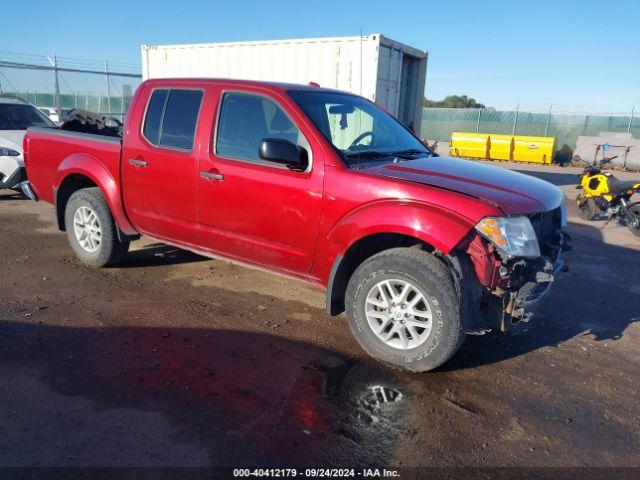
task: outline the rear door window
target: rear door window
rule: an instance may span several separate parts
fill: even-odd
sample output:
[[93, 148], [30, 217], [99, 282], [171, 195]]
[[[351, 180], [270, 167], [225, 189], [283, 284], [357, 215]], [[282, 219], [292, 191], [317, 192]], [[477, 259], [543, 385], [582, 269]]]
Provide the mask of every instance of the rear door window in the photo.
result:
[[161, 123], [165, 105], [169, 90], [154, 90], [148, 103], [143, 132], [144, 137], [150, 142], [155, 145], [158, 145]]
[[163, 147], [191, 150], [193, 146], [195, 133], [203, 92], [199, 90], [189, 90], [174, 89], [170, 90], [157, 90], [153, 92], [149, 102], [143, 132], [146, 139], [155, 145]]
[[202, 91], [192, 90], [171, 90], [166, 105], [159, 145], [190, 150], [193, 146], [195, 132], [200, 105], [202, 97]]

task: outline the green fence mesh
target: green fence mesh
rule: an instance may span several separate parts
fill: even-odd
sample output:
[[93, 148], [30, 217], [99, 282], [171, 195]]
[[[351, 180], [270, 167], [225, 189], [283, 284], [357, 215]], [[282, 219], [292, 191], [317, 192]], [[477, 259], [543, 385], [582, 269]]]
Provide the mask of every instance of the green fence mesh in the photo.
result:
[[[83, 94], [69, 95], [71, 94], [61, 94], [60, 97], [61, 108], [65, 109], [78, 108], [94, 112], [98, 112], [105, 113], [109, 111], [119, 114], [125, 111], [131, 99], [130, 97], [110, 97], [110, 109], [107, 103], [108, 101], [106, 96]], [[41, 107], [55, 108], [55, 98], [53, 94], [28, 92], [26, 93], [8, 93], [7, 96], [12, 96], [20, 98], [34, 105]]]
[[631, 132], [635, 138], [640, 138], [640, 115], [634, 116], [629, 130], [630, 115], [610, 115], [547, 113], [504, 111], [485, 109], [424, 108], [422, 114], [421, 138], [449, 142], [452, 131], [504, 134], [514, 133], [518, 135], [543, 136], [552, 136], [556, 138], [556, 146], [559, 150], [565, 145], [572, 149], [575, 147], [578, 136], [594, 136], [603, 131], [614, 132]]

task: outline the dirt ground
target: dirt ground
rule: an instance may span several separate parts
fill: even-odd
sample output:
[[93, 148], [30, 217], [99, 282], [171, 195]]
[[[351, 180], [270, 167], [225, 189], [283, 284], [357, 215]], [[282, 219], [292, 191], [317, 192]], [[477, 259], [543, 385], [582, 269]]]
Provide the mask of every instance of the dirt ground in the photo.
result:
[[[569, 230], [575, 250], [566, 257], [571, 270], [558, 279], [553, 292], [527, 332], [519, 335], [490, 334], [468, 338], [459, 353], [444, 366], [427, 374], [405, 374], [388, 370], [366, 357], [350, 335], [344, 317], [330, 318], [323, 312], [324, 293], [296, 281], [210, 259], [144, 240], [135, 243], [124, 265], [96, 271], [82, 266], [72, 255], [64, 234], [56, 230], [52, 206], [0, 191], [0, 466], [333, 466], [640, 466], [640, 324], [640, 241], [619, 225], [578, 221], [570, 202]], [[574, 198], [575, 169], [504, 165], [553, 181]]]

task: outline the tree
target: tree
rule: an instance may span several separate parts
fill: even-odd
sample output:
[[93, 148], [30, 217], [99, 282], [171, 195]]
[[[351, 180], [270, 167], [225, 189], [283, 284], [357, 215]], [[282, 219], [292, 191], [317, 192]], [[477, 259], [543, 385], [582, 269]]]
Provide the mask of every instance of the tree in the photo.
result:
[[484, 104], [479, 103], [473, 98], [469, 97], [465, 95], [460, 96], [456, 95], [445, 96], [444, 100], [436, 101], [425, 98], [423, 102], [424, 107], [458, 108], [486, 108]]

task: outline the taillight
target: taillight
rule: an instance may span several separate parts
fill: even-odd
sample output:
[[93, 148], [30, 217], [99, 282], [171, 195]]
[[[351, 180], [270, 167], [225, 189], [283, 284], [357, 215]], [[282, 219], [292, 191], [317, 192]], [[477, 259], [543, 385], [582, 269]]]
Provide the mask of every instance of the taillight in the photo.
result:
[[24, 136], [23, 141], [23, 158], [25, 165], [25, 167], [28, 160], [29, 142], [28, 134]]

